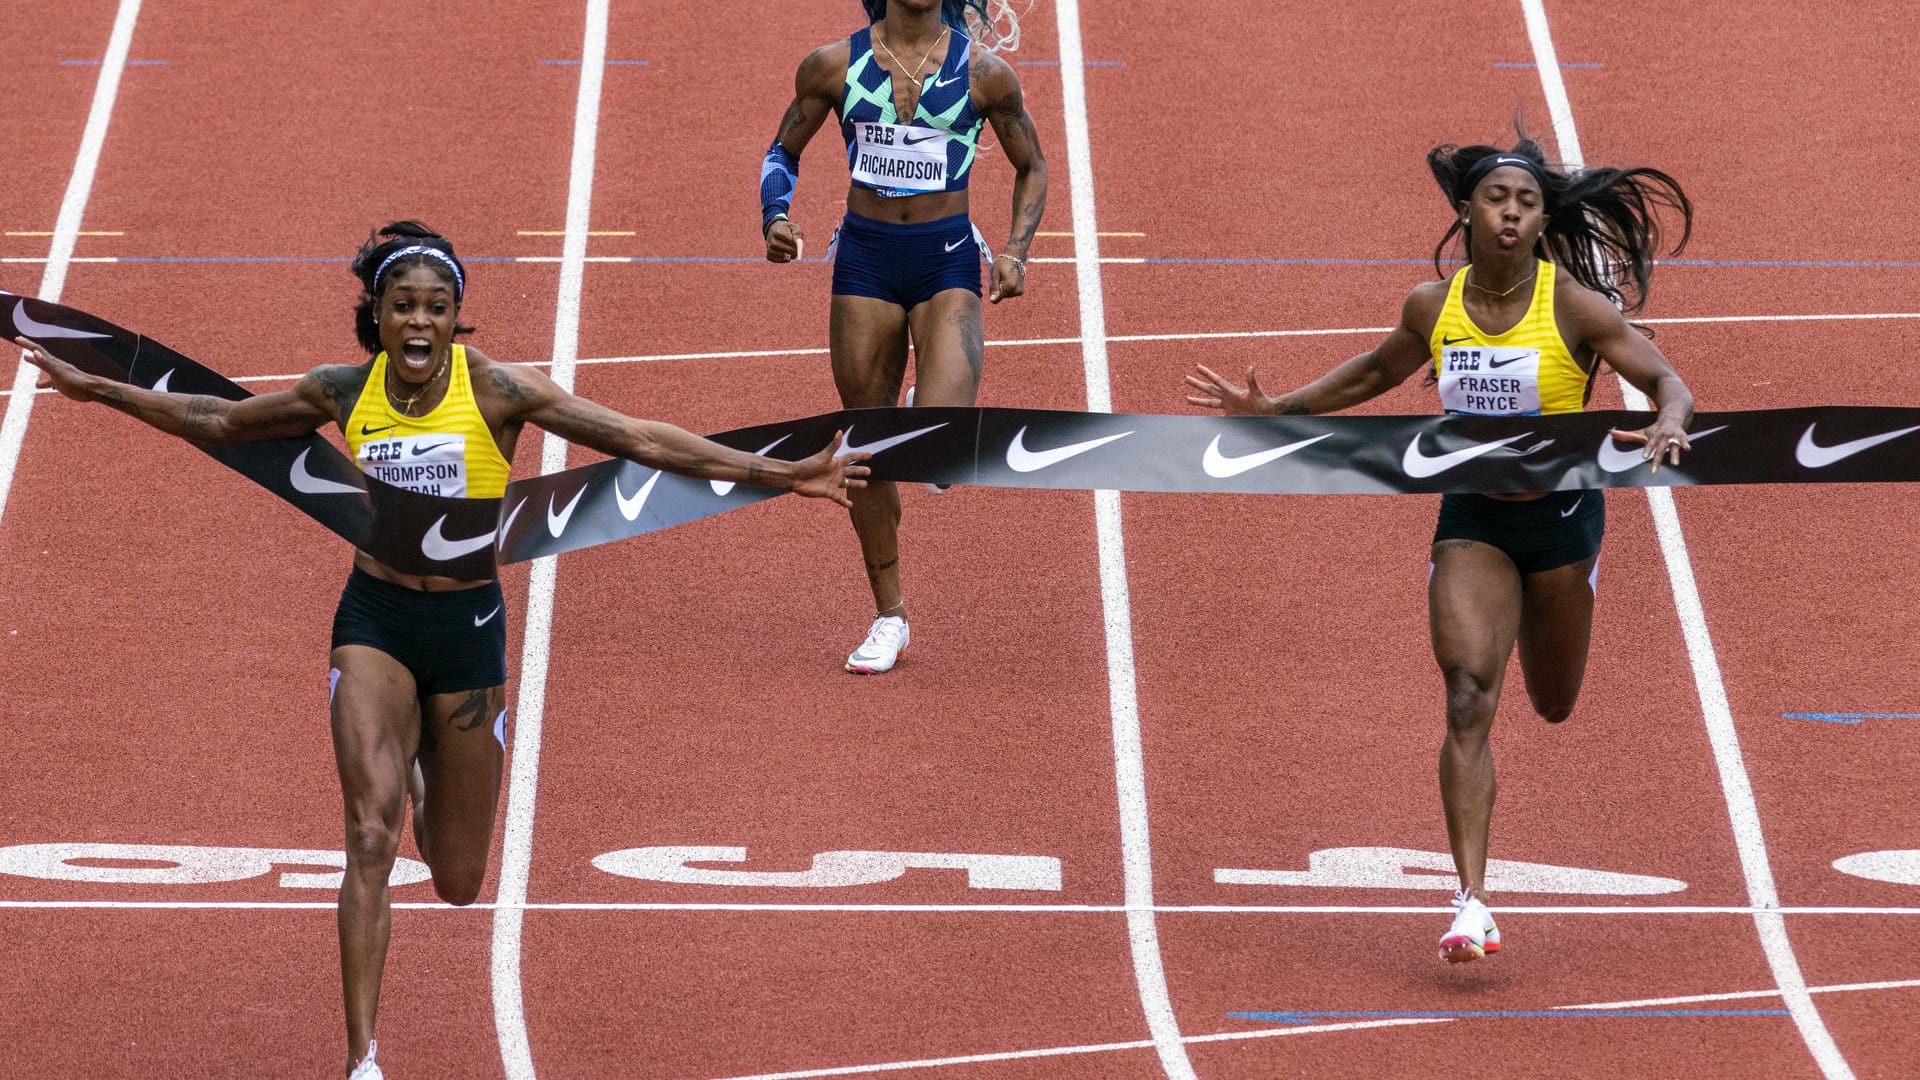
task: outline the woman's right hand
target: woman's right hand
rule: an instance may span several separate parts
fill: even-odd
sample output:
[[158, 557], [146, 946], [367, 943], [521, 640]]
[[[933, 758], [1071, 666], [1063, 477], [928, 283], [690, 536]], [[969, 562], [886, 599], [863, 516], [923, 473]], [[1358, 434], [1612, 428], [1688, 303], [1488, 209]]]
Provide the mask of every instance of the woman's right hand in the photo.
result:
[[1185, 380], [1189, 387], [1198, 393], [1189, 393], [1185, 399], [1191, 404], [1220, 410], [1227, 415], [1276, 415], [1275, 399], [1265, 394], [1259, 387], [1254, 369], [1250, 366], [1247, 375], [1247, 387], [1241, 388], [1204, 365], [1195, 364], [1200, 376], [1188, 375]]
[[772, 223], [766, 233], [766, 257], [769, 262], [782, 263], [796, 261], [801, 258], [804, 250], [804, 238], [799, 227], [788, 218], [780, 218]]
[[37, 343], [25, 337], [15, 337], [14, 342], [26, 351], [25, 359], [43, 371], [36, 384], [38, 388], [54, 388], [67, 397], [82, 401], [91, 401], [97, 399], [93, 390], [95, 378], [63, 360], [53, 356]]

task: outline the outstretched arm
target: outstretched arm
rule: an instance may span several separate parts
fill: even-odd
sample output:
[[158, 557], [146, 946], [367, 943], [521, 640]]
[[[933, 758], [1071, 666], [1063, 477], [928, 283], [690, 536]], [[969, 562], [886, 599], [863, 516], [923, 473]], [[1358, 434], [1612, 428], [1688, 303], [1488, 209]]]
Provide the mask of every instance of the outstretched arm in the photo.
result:
[[1188, 403], [1221, 410], [1230, 415], [1298, 415], [1336, 412], [1357, 405], [1397, 386], [1432, 360], [1428, 340], [1438, 313], [1429, 284], [1415, 288], [1404, 304], [1400, 322], [1377, 347], [1350, 358], [1307, 386], [1273, 398], [1260, 389], [1253, 367], [1248, 368], [1248, 385], [1243, 389], [1203, 365], [1196, 365], [1199, 375], [1187, 375]]
[[339, 387], [355, 374], [364, 382], [364, 370], [347, 367], [323, 367], [309, 373], [291, 389], [232, 401], [212, 396], [162, 393], [83, 372], [27, 338], [14, 339], [27, 353], [27, 359], [45, 372], [43, 383], [76, 400], [101, 402], [170, 435], [205, 444], [231, 444], [295, 437], [312, 433], [325, 424], [338, 421]]
[[1600, 294], [1584, 289], [1567, 291], [1556, 297], [1557, 307], [1571, 332], [1577, 349], [1583, 346], [1605, 361], [1624, 378], [1652, 400], [1658, 412], [1651, 426], [1631, 431], [1614, 430], [1615, 437], [1645, 444], [1644, 456], [1656, 473], [1664, 456], [1669, 464], [1678, 465], [1681, 451], [1691, 449], [1685, 432], [1693, 416], [1693, 395], [1655, 344], [1629, 324], [1623, 314]]
[[665, 471], [704, 479], [733, 481], [791, 491], [811, 497], [824, 497], [850, 507], [847, 489], [865, 486], [867, 452], [838, 456], [840, 437], [814, 456], [793, 463], [730, 448], [666, 423], [630, 417], [565, 390], [542, 372], [523, 366], [489, 363], [483, 390], [504, 418], [535, 424], [573, 443]]
[[1028, 251], [1044, 211], [1048, 182], [1047, 166], [1039, 144], [1033, 120], [1025, 108], [1022, 90], [1012, 69], [1003, 59], [983, 49], [977, 50], [971, 80], [979, 89], [981, 98], [988, 103], [984, 109], [1006, 157], [1015, 170], [1009, 240], [994, 260], [988, 298], [993, 303], [1023, 294], [1026, 277], [1025, 265]]
[[787, 108], [763, 162], [761, 174], [761, 199], [767, 260], [774, 262], [790, 262], [800, 257], [805, 246], [801, 229], [788, 217], [797, 180], [800, 154], [836, 105], [840, 84], [844, 81], [847, 62], [847, 43], [839, 42], [815, 50], [802, 61], [795, 76], [795, 96]]

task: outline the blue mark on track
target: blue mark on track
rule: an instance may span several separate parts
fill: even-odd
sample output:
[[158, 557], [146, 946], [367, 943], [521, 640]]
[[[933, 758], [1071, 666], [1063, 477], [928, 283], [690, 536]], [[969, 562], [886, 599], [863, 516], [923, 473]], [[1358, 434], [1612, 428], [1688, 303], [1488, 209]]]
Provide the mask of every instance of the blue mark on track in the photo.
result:
[[1797, 719], [1844, 724], [1858, 724], [1867, 719], [1920, 719], [1920, 714], [1880, 713], [1794, 712], [1782, 712], [1782, 718]]
[[1264, 1022], [1301, 1025], [1326, 1020], [1527, 1018], [1705, 1018], [1789, 1016], [1786, 1008], [1759, 1009], [1624, 1009], [1589, 1009], [1453, 1011], [1442, 1010], [1310, 1011], [1228, 1012], [1228, 1017]]

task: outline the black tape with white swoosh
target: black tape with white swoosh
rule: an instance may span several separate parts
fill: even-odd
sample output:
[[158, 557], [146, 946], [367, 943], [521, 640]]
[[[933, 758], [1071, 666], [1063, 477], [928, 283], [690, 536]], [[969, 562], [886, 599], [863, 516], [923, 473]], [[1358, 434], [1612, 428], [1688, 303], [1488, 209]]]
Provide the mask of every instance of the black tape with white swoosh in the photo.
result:
[[[1411, 416], [1228, 417], [1112, 414], [991, 408], [847, 410], [711, 435], [725, 445], [792, 461], [810, 456], [844, 430], [847, 452], [868, 451], [874, 479], [999, 487], [1273, 494], [1374, 494], [1547, 491], [1598, 488], [1806, 482], [1920, 482], [1920, 408], [1831, 406], [1697, 414], [1681, 464], [1652, 471], [1637, 444], [1613, 440], [1607, 430], [1644, 428], [1652, 414], [1618, 411], [1519, 417]], [[327, 441], [311, 437], [205, 450], [398, 570], [473, 579], [491, 576], [495, 566], [592, 546], [683, 524], [771, 498], [774, 490], [684, 478], [618, 459], [509, 483], [504, 499], [453, 499], [414, 494], [367, 477]], [[116, 380], [238, 400], [248, 392], [163, 346], [71, 309], [6, 295], [15, 328], [79, 367]]]

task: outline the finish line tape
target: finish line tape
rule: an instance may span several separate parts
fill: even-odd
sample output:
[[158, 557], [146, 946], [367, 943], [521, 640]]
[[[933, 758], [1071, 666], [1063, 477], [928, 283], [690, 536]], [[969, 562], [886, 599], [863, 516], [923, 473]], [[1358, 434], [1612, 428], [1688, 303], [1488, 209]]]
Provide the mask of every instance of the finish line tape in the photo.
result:
[[[1920, 482], [1920, 408], [1826, 406], [1696, 414], [1683, 464], [1652, 471], [1637, 444], [1616, 442], [1607, 430], [1646, 427], [1651, 413], [1610, 411], [1544, 416], [1379, 416], [1243, 417], [1118, 414], [991, 408], [937, 408], [846, 410], [710, 435], [727, 446], [792, 460], [810, 456], [844, 430], [846, 452], [870, 452], [873, 479], [1000, 487], [1204, 493], [1309, 494], [1501, 493], [1710, 484]], [[496, 565], [576, 550], [691, 522], [779, 495], [772, 489], [685, 478], [619, 458], [509, 483], [502, 499], [461, 499], [415, 494], [368, 477], [326, 439], [309, 437], [202, 449], [397, 570], [475, 580], [493, 576]], [[14, 329], [85, 371], [140, 386], [238, 400], [251, 395], [235, 383], [160, 344], [73, 309], [8, 295]]]

